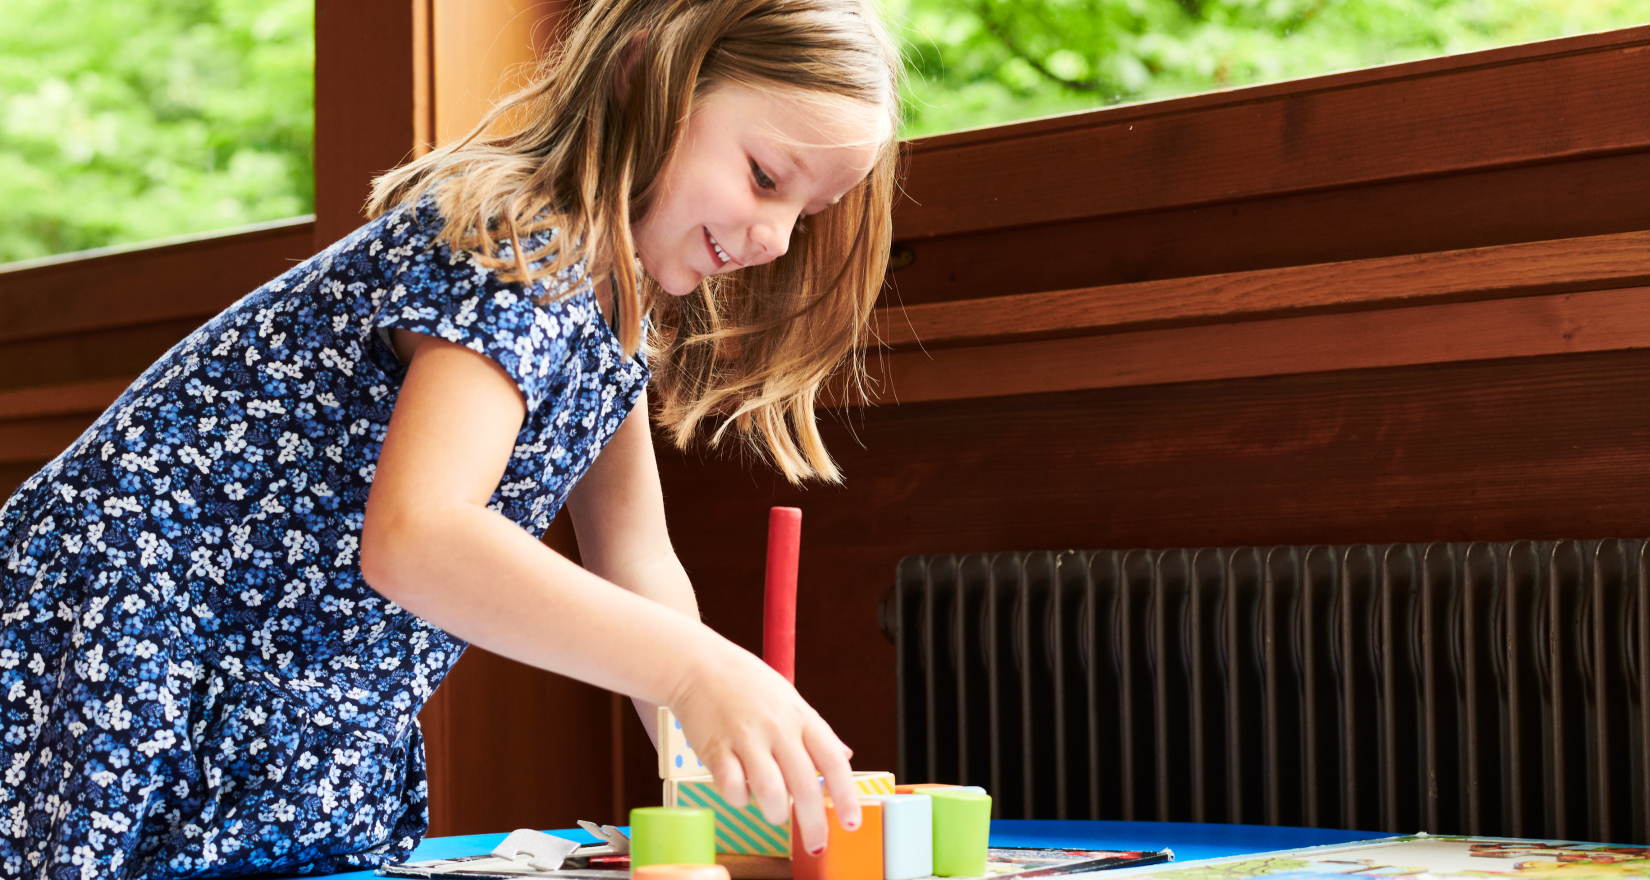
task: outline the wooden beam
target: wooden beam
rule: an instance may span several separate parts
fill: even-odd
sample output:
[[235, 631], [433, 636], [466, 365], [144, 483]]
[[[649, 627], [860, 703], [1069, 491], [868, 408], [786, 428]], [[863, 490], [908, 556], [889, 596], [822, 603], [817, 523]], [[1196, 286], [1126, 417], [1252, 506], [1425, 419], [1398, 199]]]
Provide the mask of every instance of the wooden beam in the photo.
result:
[[1524, 296], [1554, 292], [1631, 286], [1650, 283], [1650, 232], [1634, 232], [1574, 239], [1505, 245], [1453, 251], [1059, 291], [877, 309], [873, 324], [882, 343], [897, 348], [1085, 335], [1157, 326], [1251, 319], [1266, 316]]
[[1225, 203], [968, 233], [903, 243], [915, 261], [891, 275], [883, 303], [918, 304], [1102, 286], [1484, 247], [1504, 244], [1588, 237], [1650, 228], [1650, 154], [1644, 152], [1533, 165]]
[[316, 204], [315, 251], [324, 248], [361, 224], [365, 218], [364, 207], [372, 178], [412, 157], [417, 140], [418, 96], [414, 3], [404, 0], [315, 0], [315, 180]]
[[134, 377], [124, 377], [115, 379], [91, 381], [5, 391], [0, 391], [0, 422], [70, 415], [88, 416], [100, 413], [131, 385]]
[[1650, 149], [1650, 107], [1639, 86], [1650, 77], [1650, 26], [1172, 100], [1152, 102], [917, 141], [910, 146], [909, 199], [895, 211], [895, 237], [902, 240], [1188, 206]]
[[181, 242], [115, 250], [111, 252], [0, 268], [0, 345], [182, 319], [204, 320], [311, 254], [317, 224], [308, 217], [265, 224], [249, 231], [193, 238]]
[[875, 403], [908, 403], [1446, 363], [1650, 348], [1650, 287], [1633, 288], [1130, 332], [1107, 335], [887, 353], [871, 359], [871, 373], [883, 377], [876, 387]]
[[417, 0], [429, 4], [432, 24], [432, 130], [435, 144], [445, 143], [467, 134], [502, 97], [527, 84], [539, 58], [554, 41], [567, 0], [494, 0], [485, 4], [466, 0]]

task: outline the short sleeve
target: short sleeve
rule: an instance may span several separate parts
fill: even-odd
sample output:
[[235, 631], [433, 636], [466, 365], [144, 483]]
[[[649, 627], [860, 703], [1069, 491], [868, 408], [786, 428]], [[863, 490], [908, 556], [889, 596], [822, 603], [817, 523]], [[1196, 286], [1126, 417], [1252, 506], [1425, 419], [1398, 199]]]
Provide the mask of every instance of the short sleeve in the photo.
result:
[[[404, 222], [387, 224], [385, 254], [392, 264], [387, 274], [388, 290], [373, 324], [384, 331], [396, 328], [425, 334], [463, 345], [495, 361], [518, 384], [530, 413], [553, 394], [552, 389], [571, 357], [590, 296], [568, 296], [587, 284], [580, 264], [528, 288], [517, 282], [504, 280], [463, 251], [455, 253], [433, 236], [438, 226], [427, 217], [434, 209], [426, 204], [409, 213]], [[554, 231], [536, 234], [525, 246], [533, 249], [554, 238]]]

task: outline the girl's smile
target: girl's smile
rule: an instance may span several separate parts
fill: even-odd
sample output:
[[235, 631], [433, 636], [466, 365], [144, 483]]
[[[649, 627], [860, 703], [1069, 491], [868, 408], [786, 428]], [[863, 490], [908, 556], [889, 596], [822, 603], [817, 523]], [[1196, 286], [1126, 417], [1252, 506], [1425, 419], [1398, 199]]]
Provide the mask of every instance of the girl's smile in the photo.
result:
[[683, 295], [693, 291], [705, 277], [771, 261], [787, 253], [793, 232], [800, 219], [826, 209], [865, 177], [890, 126], [886, 110], [864, 102], [798, 90], [730, 85], [713, 90], [697, 102], [680, 145], [664, 173], [657, 200], [633, 228], [643, 268], [670, 294]]
[[705, 230], [705, 239], [712, 251], [713, 256], [716, 258], [718, 266], [732, 262], [736, 267], [742, 264], [732, 260], [721, 247], [707, 227]]

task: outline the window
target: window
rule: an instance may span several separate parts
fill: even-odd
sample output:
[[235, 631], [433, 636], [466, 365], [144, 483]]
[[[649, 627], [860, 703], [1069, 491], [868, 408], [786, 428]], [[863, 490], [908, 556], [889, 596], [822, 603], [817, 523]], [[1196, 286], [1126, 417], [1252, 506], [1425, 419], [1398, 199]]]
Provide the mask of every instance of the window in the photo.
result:
[[313, 0], [0, 0], [0, 161], [0, 263], [225, 228], [311, 213], [313, 202]]
[[1622, 27], [1650, 22], [1650, 0], [888, 0], [893, 23], [904, 32], [910, 79], [907, 95], [907, 136], [918, 136], [1105, 106], [1286, 79]]

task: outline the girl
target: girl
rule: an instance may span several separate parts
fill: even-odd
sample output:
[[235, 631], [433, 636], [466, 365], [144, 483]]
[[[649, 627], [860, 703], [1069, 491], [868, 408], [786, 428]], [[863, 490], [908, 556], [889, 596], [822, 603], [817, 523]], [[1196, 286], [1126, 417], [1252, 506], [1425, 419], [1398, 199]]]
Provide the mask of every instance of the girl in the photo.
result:
[[[405, 858], [427, 827], [422, 745], [415, 716], [467, 642], [634, 696], [646, 721], [656, 703], [674, 707], [730, 800], [751, 796], [771, 820], [783, 821], [792, 796], [802, 844], [818, 852], [826, 839], [820, 774], [846, 828], [858, 823], [846, 747], [780, 675], [699, 623], [691, 587], [667, 540], [648, 413], [682, 445], [704, 425], [757, 446], [791, 479], [838, 477], [815, 428], [814, 399], [825, 376], [854, 357], [888, 254], [898, 57], [862, 0], [605, 0], [588, 12], [541, 76], [462, 141], [378, 180], [368, 225], [230, 307], [159, 360], [71, 447], [20, 488], [0, 514], [0, 875], [55, 878], [220, 876], [269, 871], [333, 871]], [[569, 503], [586, 567], [578, 567], [535, 540], [564, 502]], [[505, 112], [527, 122], [508, 136], [485, 133]]]

